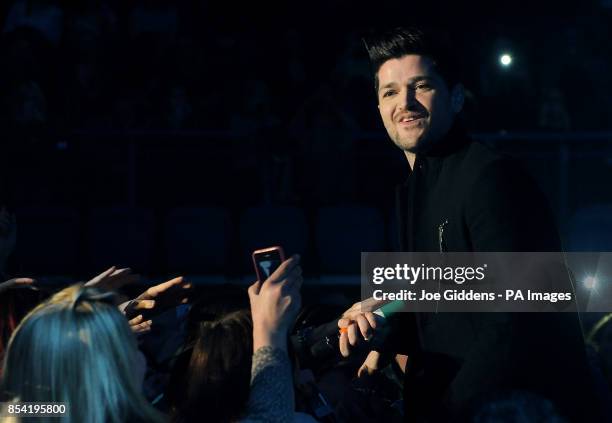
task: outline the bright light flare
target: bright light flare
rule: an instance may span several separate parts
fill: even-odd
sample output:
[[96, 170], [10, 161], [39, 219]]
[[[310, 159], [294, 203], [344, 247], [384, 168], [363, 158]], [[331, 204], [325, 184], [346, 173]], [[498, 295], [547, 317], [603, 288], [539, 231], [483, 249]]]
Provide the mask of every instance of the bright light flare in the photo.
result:
[[596, 286], [598, 282], [598, 281], [597, 277], [591, 276], [586, 276], [583, 281], [583, 285], [588, 289], [594, 289]]
[[510, 66], [513, 60], [511, 55], [506, 53], [504, 54], [502, 54], [499, 59], [501, 65], [505, 67], [506, 67]]

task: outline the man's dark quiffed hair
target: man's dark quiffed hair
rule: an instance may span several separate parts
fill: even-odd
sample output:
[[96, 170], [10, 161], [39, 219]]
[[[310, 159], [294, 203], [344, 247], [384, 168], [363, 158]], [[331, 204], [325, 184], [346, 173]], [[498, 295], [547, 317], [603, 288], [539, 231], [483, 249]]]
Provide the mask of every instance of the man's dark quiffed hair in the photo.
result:
[[378, 72], [381, 66], [390, 59], [398, 59], [406, 55], [412, 54], [425, 56], [431, 59], [434, 63], [436, 70], [445, 81], [449, 89], [462, 80], [459, 60], [454, 56], [452, 47], [441, 32], [427, 31], [421, 29], [409, 27], [400, 27], [370, 35], [364, 38], [364, 43], [367, 50], [374, 75], [375, 83], [375, 88], [377, 92], [379, 87]]

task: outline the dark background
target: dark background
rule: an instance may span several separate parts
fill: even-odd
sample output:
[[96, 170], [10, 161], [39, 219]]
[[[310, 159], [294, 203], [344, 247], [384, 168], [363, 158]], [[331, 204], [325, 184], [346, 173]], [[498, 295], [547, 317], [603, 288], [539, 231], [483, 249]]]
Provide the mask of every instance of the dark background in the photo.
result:
[[[522, 159], [549, 198], [568, 250], [609, 250], [612, 243], [610, 171], [612, 156], [611, 1], [491, 3], [383, 1], [370, 2], [322, 1], [272, 3], [184, 1], [21, 1], [4, 1], [0, 6], [1, 179], [3, 202], [17, 212], [18, 242], [11, 264], [13, 273], [85, 277], [113, 264], [128, 265], [149, 276], [183, 273], [203, 275], [202, 282], [253, 277], [248, 255], [252, 249], [278, 243], [304, 256], [304, 270], [313, 277], [359, 273], [359, 251], [387, 250], [393, 247], [393, 186], [404, 178], [407, 166], [402, 155], [387, 138], [377, 112], [372, 78], [361, 38], [372, 29], [409, 23], [440, 27], [450, 35], [464, 62], [468, 100], [463, 118], [474, 137]], [[507, 51], [514, 59], [510, 67], [502, 68], [498, 57]]]

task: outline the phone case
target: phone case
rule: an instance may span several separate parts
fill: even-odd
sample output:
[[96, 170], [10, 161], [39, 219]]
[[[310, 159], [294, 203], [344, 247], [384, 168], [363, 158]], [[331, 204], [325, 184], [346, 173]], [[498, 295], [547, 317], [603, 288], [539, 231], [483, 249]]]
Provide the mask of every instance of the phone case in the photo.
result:
[[256, 256], [262, 254], [274, 251], [278, 251], [282, 263], [285, 259], [284, 249], [280, 246], [273, 246], [268, 248], [256, 250], [252, 253], [252, 258], [253, 264], [258, 280], [262, 282], [265, 280], [260, 273], [259, 268], [257, 262]]

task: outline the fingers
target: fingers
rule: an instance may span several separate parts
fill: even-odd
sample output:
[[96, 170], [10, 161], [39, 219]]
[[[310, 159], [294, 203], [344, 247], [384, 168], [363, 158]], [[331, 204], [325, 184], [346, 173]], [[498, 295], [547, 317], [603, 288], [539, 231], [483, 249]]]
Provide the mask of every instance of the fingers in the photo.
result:
[[183, 282], [183, 276], [178, 277], [149, 288], [144, 293], [140, 295], [137, 299], [151, 299], [173, 287], [179, 285]]
[[367, 312], [363, 314], [368, 321], [372, 329], [376, 329], [377, 325], [376, 315], [374, 313], [370, 312]]
[[271, 284], [281, 284], [281, 291], [282, 295], [291, 295], [300, 290], [301, 286], [303, 283], [302, 270], [299, 264], [300, 255], [293, 255], [292, 257], [286, 260], [262, 283], [261, 282], [251, 285], [252, 290], [249, 288], [250, 295], [258, 295], [261, 289]]
[[348, 357], [350, 354], [351, 347], [357, 346], [361, 342], [361, 338], [367, 341], [371, 340], [374, 334], [374, 330], [376, 323], [373, 315], [370, 316], [367, 312], [356, 316], [355, 321], [345, 317], [338, 320], [338, 326], [340, 330], [340, 335], [339, 344], [340, 352], [344, 357]]
[[372, 297], [371, 297], [357, 304], [360, 304], [360, 311], [363, 312], [370, 312], [378, 309], [384, 305], [390, 302], [389, 300], [377, 300]]
[[[265, 282], [276, 282], [281, 281], [287, 277], [294, 268], [299, 264], [300, 256], [296, 254], [291, 257], [283, 262], [270, 276]], [[301, 268], [300, 273], [301, 275]]]
[[153, 320], [143, 321], [143, 317], [144, 316], [140, 315], [129, 321], [130, 326], [133, 332], [136, 333], [145, 333], [151, 331], [152, 321]]
[[253, 284], [249, 286], [248, 291], [249, 298], [251, 298], [259, 294], [261, 287], [261, 282], [257, 280]]
[[150, 309], [155, 306], [155, 302], [152, 300], [133, 300], [126, 303], [119, 305], [119, 307], [128, 319], [134, 319], [138, 314], [138, 310]]
[[357, 325], [353, 323], [353, 324], [349, 325], [348, 328], [348, 336], [349, 344], [352, 346], [356, 346], [359, 341], [360, 337], [359, 336], [359, 331]]
[[129, 300], [121, 303], [117, 306], [120, 311], [125, 314], [126, 310], [128, 306], [132, 302]]
[[13, 282], [18, 285], [22, 285], [31, 284], [35, 282], [35, 280], [31, 278], [15, 278], [14, 277]]
[[368, 354], [362, 365], [358, 371], [358, 377], [368, 375], [372, 375], [375, 371], [379, 369], [379, 362], [381, 356], [379, 352], [372, 350]]
[[[301, 269], [297, 266], [294, 270], [291, 275], [277, 283], [281, 286], [280, 287], [283, 295], [291, 295], [299, 292], [303, 283], [303, 278], [301, 275]], [[300, 269], [298, 274], [295, 269]]]
[[373, 335], [373, 330], [368, 319], [362, 314], [362, 315], [357, 316], [356, 322], [360, 332], [363, 338], [367, 341], [369, 341]]
[[111, 267], [93, 278], [87, 282], [86, 281], [85, 286], [95, 285], [96, 284], [110, 276], [115, 270], [115, 266], [111, 266]]
[[[357, 328], [364, 339], [369, 340], [374, 335], [374, 331], [376, 324], [374, 317], [366, 314], [361, 315], [357, 316], [355, 320], [350, 319], [344, 317], [338, 320], [338, 327], [342, 329], [343, 328], [349, 328], [353, 326], [355, 331]], [[373, 320], [374, 324], [371, 324]], [[354, 345], [353, 343], [350, 344]]]
[[349, 344], [348, 335], [346, 332], [344, 332], [340, 334], [339, 343], [340, 352], [343, 357], [348, 357], [350, 354]]
[[358, 342], [359, 338], [358, 332], [358, 328], [356, 324], [345, 319], [339, 319], [338, 325], [340, 328], [339, 346], [340, 352], [343, 357], [348, 357], [350, 354], [351, 346], [355, 346]]
[[367, 365], [364, 362], [358, 370], [357, 375], [358, 378], [365, 376], [369, 374]]
[[345, 328], [349, 326], [351, 322], [351, 320], [346, 318], [342, 318], [338, 320], [338, 327], [341, 328]]
[[103, 278], [107, 277], [115, 272], [116, 268], [115, 266], [111, 266], [110, 268], [103, 272], [97, 277], [102, 278]]
[[155, 306], [155, 300], [137, 300], [134, 309], [139, 310], [144, 310], [153, 309]]
[[117, 276], [125, 273], [129, 273], [131, 272], [131, 268], [126, 268], [116, 269], [113, 265], [112, 269], [115, 269], [111, 274], [113, 276]]
[[354, 304], [347, 310], [343, 313], [343, 317], [354, 319], [357, 315], [371, 312], [378, 309], [390, 301], [384, 300], [376, 300], [373, 298], [369, 298], [365, 300]]
[[134, 318], [130, 320], [128, 320], [129, 325], [132, 326], [142, 323], [143, 319], [143, 315], [139, 315]]

